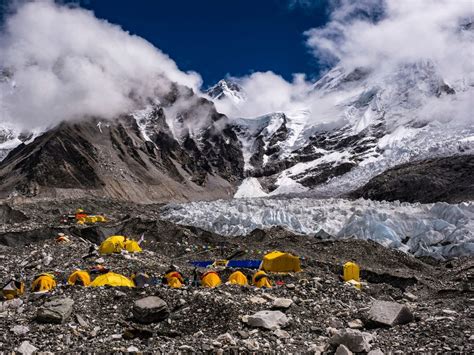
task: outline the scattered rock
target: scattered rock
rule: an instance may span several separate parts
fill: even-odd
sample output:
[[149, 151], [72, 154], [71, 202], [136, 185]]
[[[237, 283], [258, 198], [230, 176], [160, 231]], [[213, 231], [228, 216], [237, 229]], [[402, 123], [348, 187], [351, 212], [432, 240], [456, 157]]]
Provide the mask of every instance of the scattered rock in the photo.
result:
[[282, 339], [286, 339], [290, 338], [290, 334], [287, 331], [279, 329], [276, 329], [273, 333], [277, 338]]
[[409, 300], [409, 301], [413, 302], [417, 301], [418, 297], [413, 294], [409, 292], [405, 292], [403, 295], [405, 299]]
[[20, 354], [25, 355], [30, 355], [37, 351], [39, 349], [34, 346], [28, 341], [23, 341], [17, 350]]
[[134, 346], [131, 346], [127, 348], [127, 352], [132, 352], [130, 353], [139, 352], [139, 349], [138, 348]]
[[23, 335], [27, 334], [30, 330], [29, 327], [21, 325], [17, 325], [13, 327], [12, 326], [11, 331], [16, 335]]
[[348, 322], [348, 324], [349, 328], [354, 329], [362, 329], [364, 325], [362, 321], [359, 319], [355, 319], [355, 320]]
[[369, 351], [367, 355], [384, 355], [384, 353], [379, 349], [376, 349]]
[[169, 313], [168, 307], [165, 301], [158, 297], [154, 296], [150, 296], [138, 300], [134, 303], [132, 311], [134, 318], [137, 322], [147, 324], [156, 322], [160, 322], [168, 317]]
[[336, 350], [335, 355], [351, 355], [353, 354], [345, 345], [341, 344], [341, 346], [340, 344]]
[[405, 324], [414, 320], [413, 315], [409, 309], [409, 308], [404, 305], [398, 303], [386, 301], [375, 301], [372, 306], [369, 312], [368, 318], [370, 322], [376, 325], [388, 326], [391, 327], [400, 324]]
[[344, 345], [354, 352], [368, 352], [370, 349], [370, 343], [373, 338], [371, 334], [352, 329], [345, 329], [338, 332], [330, 338], [329, 343], [335, 345]]
[[251, 297], [250, 300], [251, 303], [258, 304], [263, 304], [267, 303], [267, 300], [261, 297]]
[[71, 314], [73, 310], [74, 301], [70, 298], [58, 298], [47, 302], [39, 309], [37, 313], [36, 320], [41, 323], [64, 323], [68, 319]]
[[290, 299], [282, 298], [278, 298], [274, 300], [272, 306], [273, 309], [288, 309], [293, 303], [294, 302]]
[[85, 321], [83, 317], [77, 314], [76, 317], [77, 321], [81, 327], [86, 328], [90, 327], [89, 326], [89, 324]]
[[217, 337], [217, 341], [223, 343], [221, 344], [225, 344], [235, 346], [236, 344], [236, 342], [232, 335], [228, 333], [223, 333], [225, 334], [222, 334]]
[[288, 319], [286, 315], [280, 311], [260, 311], [248, 317], [248, 325], [254, 327], [258, 327], [273, 330], [277, 329], [284, 326], [288, 323]]

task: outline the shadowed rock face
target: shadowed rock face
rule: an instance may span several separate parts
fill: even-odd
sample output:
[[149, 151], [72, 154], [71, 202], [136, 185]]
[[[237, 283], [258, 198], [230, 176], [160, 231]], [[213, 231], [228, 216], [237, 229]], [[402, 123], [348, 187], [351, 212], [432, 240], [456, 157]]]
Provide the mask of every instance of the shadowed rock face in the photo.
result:
[[407, 202], [415, 202], [428, 203], [440, 201], [455, 203], [474, 199], [474, 155], [463, 155], [457, 156], [431, 159], [404, 164], [388, 170], [370, 180], [366, 185], [352, 193], [351, 197], [357, 198], [362, 197], [367, 199], [392, 201], [397, 200]]
[[234, 132], [226, 127], [226, 116], [217, 113], [212, 103], [204, 99], [191, 97], [191, 104], [181, 110], [173, 109], [183, 127], [191, 126], [196, 121], [200, 121], [199, 134], [181, 128], [180, 137], [175, 137], [167, 123], [166, 109], [172, 108], [177, 99], [173, 91], [147, 115], [146, 126], [141, 126], [135, 117], [126, 115], [107, 122], [93, 117], [80, 122], [63, 123], [35, 139], [31, 144], [18, 146], [0, 164], [0, 197], [6, 197], [12, 194], [31, 197], [38, 196], [52, 197], [86, 195], [110, 197], [141, 202], [167, 200], [188, 200], [198, 198], [221, 198], [231, 196], [235, 186], [243, 175], [243, 160], [238, 140]]

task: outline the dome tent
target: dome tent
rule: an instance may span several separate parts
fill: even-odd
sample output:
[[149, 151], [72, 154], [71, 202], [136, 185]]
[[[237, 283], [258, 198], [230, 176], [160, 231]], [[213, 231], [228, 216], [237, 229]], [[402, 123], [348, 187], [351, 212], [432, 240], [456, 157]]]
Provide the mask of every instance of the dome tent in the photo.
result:
[[68, 280], [68, 284], [73, 285], [89, 286], [91, 282], [89, 273], [86, 271], [80, 270], [76, 270], [69, 276]]
[[108, 272], [108, 273], [101, 275], [94, 279], [90, 286], [93, 287], [111, 286], [114, 287], [134, 287], [134, 285], [133, 281], [126, 277], [120, 274], [117, 274], [112, 272]]

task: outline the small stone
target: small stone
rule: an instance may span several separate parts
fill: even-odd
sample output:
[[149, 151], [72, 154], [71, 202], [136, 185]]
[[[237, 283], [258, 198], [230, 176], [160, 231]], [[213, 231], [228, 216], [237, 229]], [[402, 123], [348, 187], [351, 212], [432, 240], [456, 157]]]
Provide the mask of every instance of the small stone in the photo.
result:
[[284, 330], [278, 329], [273, 332], [273, 333], [277, 338], [282, 339], [286, 339], [290, 338], [290, 334], [286, 331]]
[[249, 334], [248, 332], [243, 330], [239, 330], [238, 332], [239, 336], [243, 339], [245, 339], [249, 338]]
[[101, 257], [101, 258], [96, 259], [95, 261], [97, 264], [101, 264], [105, 263], [105, 259]]
[[274, 300], [272, 306], [273, 309], [288, 309], [293, 303], [294, 302], [290, 299], [282, 298], [278, 298]]
[[374, 337], [371, 334], [352, 329], [345, 329], [338, 332], [330, 338], [329, 343], [336, 345], [344, 345], [354, 352], [366, 352], [370, 351], [370, 343]]
[[23, 341], [17, 350], [20, 354], [25, 355], [30, 355], [37, 351], [39, 349], [34, 346], [28, 341]]
[[286, 315], [280, 311], [260, 311], [251, 316], [248, 317], [248, 322], [249, 326], [255, 327], [259, 327], [267, 329], [274, 330], [286, 325], [288, 323], [288, 319]]
[[359, 319], [355, 319], [355, 320], [348, 322], [348, 324], [349, 328], [354, 329], [362, 329], [364, 325], [362, 321]]
[[268, 301], [261, 297], [251, 297], [250, 300], [251, 303], [258, 304], [264, 304]]
[[242, 342], [247, 349], [251, 351], [256, 351], [260, 349], [259, 343], [257, 340], [253, 339], [245, 339], [247, 340], [243, 340]]
[[443, 308], [442, 313], [450, 315], [454, 315], [458, 313], [457, 312], [453, 310], [448, 309], [444, 309]]
[[195, 348], [192, 347], [188, 345], [181, 345], [178, 349], [184, 352], [189, 352], [194, 353], [196, 352]]
[[400, 324], [405, 324], [414, 320], [413, 315], [409, 309], [404, 305], [395, 302], [383, 301], [375, 301], [370, 309], [368, 317], [369, 321], [374, 323], [378, 325], [387, 326], [391, 327]]
[[335, 355], [351, 355], [353, 354], [345, 345], [341, 344], [341, 346], [340, 344], [336, 350]]
[[89, 326], [89, 324], [85, 321], [83, 317], [77, 314], [76, 317], [77, 321], [81, 327], [86, 328], [90, 327]]
[[133, 353], [138, 352], [139, 352], [139, 349], [138, 348], [134, 346], [131, 346], [127, 348], [127, 352]]
[[122, 339], [122, 334], [112, 334], [110, 338], [115, 340]]
[[225, 344], [235, 346], [236, 344], [236, 342], [232, 335], [228, 333], [223, 333], [225, 334], [222, 334], [217, 337], [217, 341], [223, 343], [221, 344]]
[[369, 351], [367, 355], [384, 355], [384, 353], [379, 349], [376, 349]]
[[286, 287], [287, 288], [291, 290], [295, 289], [296, 288], [295, 284], [289, 283], [291, 284], [287, 284]]
[[419, 298], [413, 294], [409, 292], [405, 292], [403, 295], [405, 299], [406, 299], [412, 302], [416, 301]]
[[13, 327], [12, 326], [11, 331], [16, 335], [23, 335], [27, 334], [30, 330], [27, 326], [17, 325]]

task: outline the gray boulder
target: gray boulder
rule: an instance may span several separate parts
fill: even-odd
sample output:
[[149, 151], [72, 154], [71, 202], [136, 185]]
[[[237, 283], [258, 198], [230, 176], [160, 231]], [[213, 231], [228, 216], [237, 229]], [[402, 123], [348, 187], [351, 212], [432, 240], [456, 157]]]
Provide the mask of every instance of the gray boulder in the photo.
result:
[[70, 298], [58, 298], [47, 302], [38, 310], [36, 318], [37, 321], [43, 323], [58, 323], [56, 324], [64, 323], [70, 316], [73, 310], [74, 301]]
[[135, 320], [140, 323], [147, 324], [159, 322], [165, 319], [169, 316], [169, 310], [167, 305], [165, 301], [158, 297], [154, 296], [149, 296], [135, 301], [132, 310], [133, 315]]
[[345, 345], [341, 344], [341, 346], [340, 344], [336, 350], [335, 355], [351, 355], [353, 354]]
[[380, 326], [387, 326], [391, 327], [400, 324], [405, 324], [414, 320], [413, 315], [409, 308], [404, 305], [395, 302], [383, 301], [375, 301], [372, 305], [368, 317], [369, 322], [375, 325]]
[[34, 346], [28, 341], [23, 341], [17, 350], [18, 352], [19, 353], [23, 355], [30, 355], [37, 351], [39, 349]]
[[286, 325], [288, 323], [288, 319], [286, 315], [280, 311], [259, 311], [253, 315], [249, 316], [247, 321], [249, 326], [263, 328], [271, 330], [275, 330], [281, 327]]
[[350, 351], [357, 352], [369, 352], [371, 347], [369, 343], [373, 340], [373, 336], [371, 334], [357, 330], [351, 329], [345, 329], [339, 331], [330, 338], [329, 342], [333, 345], [345, 345]]

